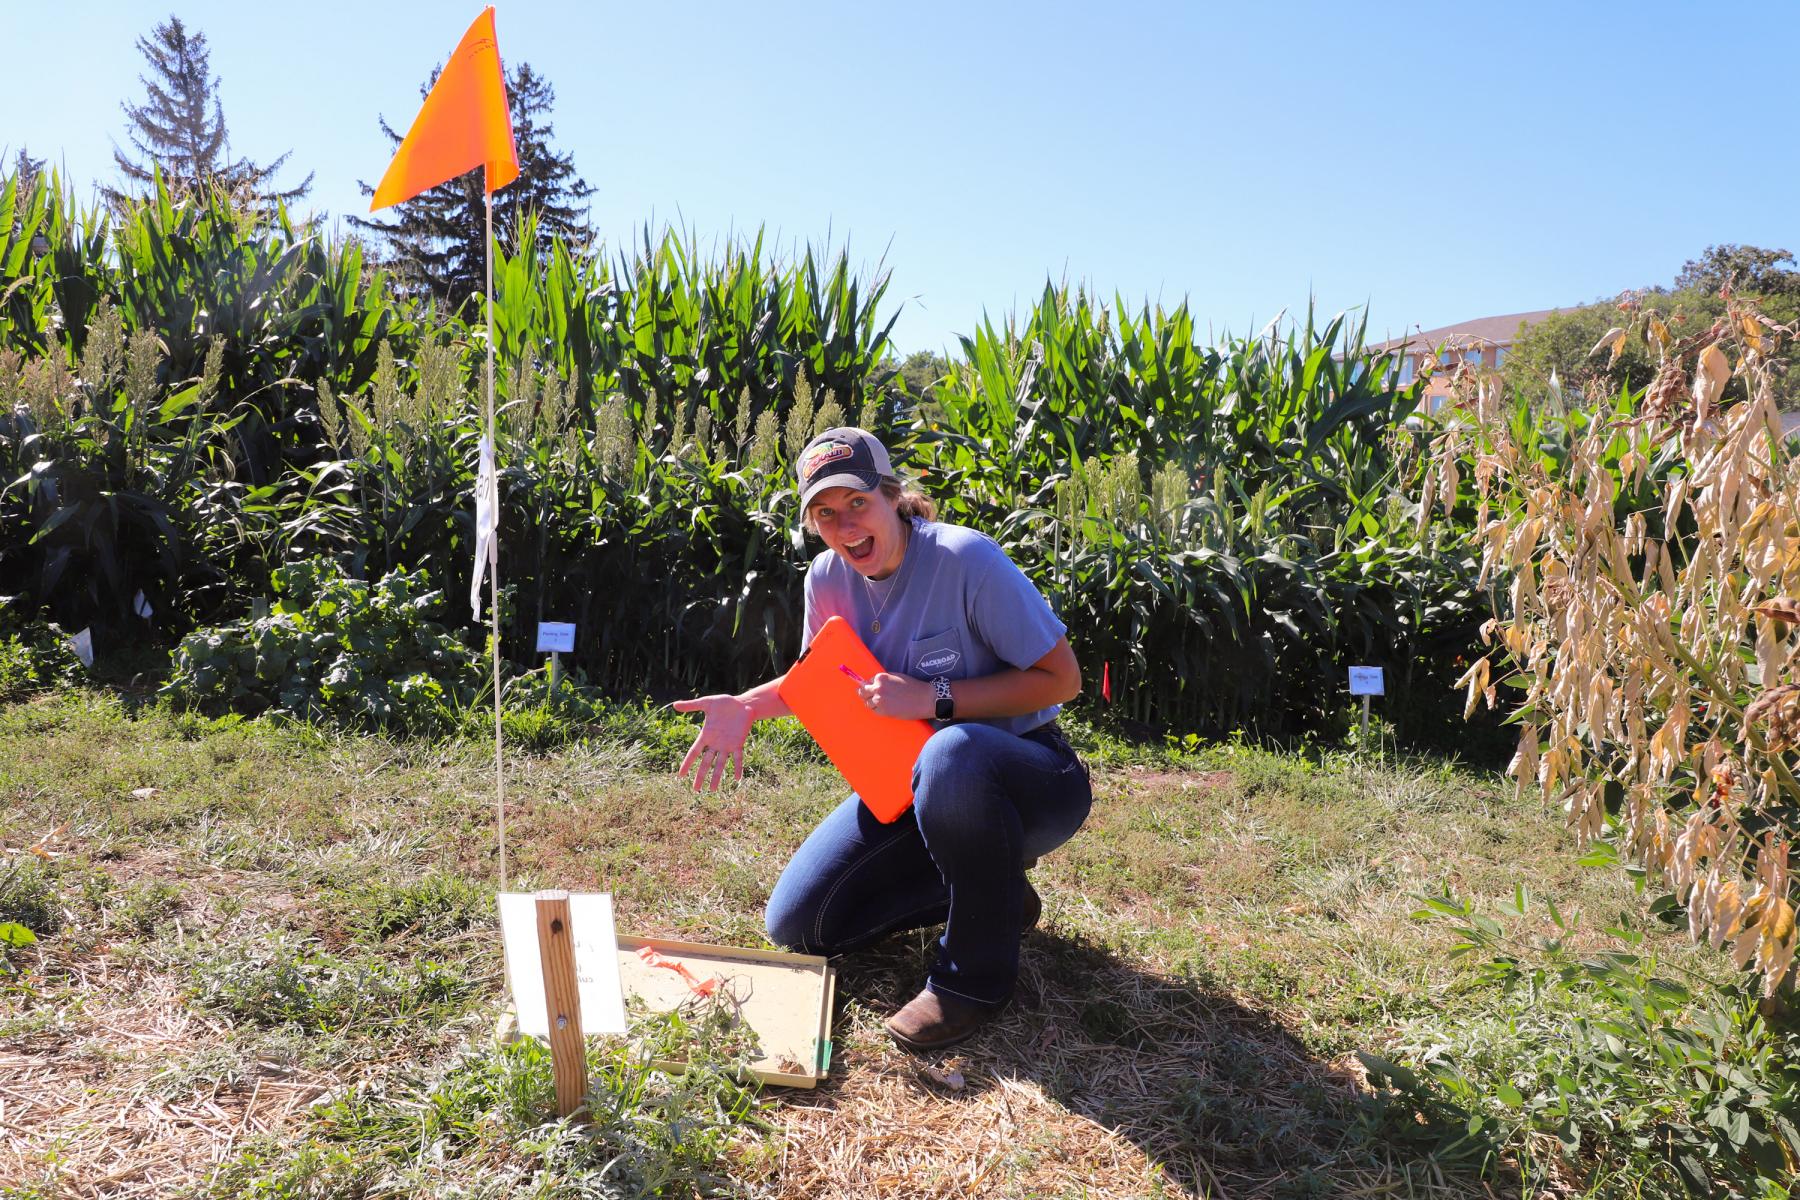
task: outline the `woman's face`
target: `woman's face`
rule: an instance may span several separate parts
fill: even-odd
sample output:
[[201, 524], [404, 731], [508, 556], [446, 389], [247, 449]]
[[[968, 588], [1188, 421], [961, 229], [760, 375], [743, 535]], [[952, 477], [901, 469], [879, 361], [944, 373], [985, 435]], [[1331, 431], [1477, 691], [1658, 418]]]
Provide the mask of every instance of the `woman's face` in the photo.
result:
[[896, 502], [878, 489], [866, 492], [846, 487], [833, 487], [818, 493], [812, 500], [810, 512], [820, 536], [831, 549], [867, 578], [883, 579], [899, 568], [905, 549], [903, 529]]

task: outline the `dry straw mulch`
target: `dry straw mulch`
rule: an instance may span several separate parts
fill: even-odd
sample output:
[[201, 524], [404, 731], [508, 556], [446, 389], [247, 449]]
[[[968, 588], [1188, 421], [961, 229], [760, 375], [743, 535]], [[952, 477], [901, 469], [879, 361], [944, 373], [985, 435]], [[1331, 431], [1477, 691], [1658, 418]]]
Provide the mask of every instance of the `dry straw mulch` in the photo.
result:
[[0, 1150], [0, 1184], [55, 1179], [66, 1193], [82, 1197], [162, 1196], [205, 1179], [247, 1137], [280, 1129], [326, 1090], [329, 1080], [299, 1077], [274, 1063], [252, 1063], [246, 1077], [231, 1085], [182, 1086], [180, 1069], [196, 1056], [225, 1047], [227, 1028], [199, 1016], [186, 1004], [170, 976], [152, 971], [114, 971], [103, 954], [77, 970], [72, 986], [88, 1000], [41, 1031], [0, 1042], [0, 1125], [9, 1135]]
[[[880, 1018], [915, 986], [930, 949], [889, 944], [846, 966], [840, 985], [856, 998], [838, 1022], [839, 1057], [819, 1091], [785, 1095], [775, 1111], [785, 1139], [775, 1189], [781, 1198], [852, 1196], [889, 1200], [968, 1196], [1251, 1197], [1279, 1194], [1291, 1178], [1283, 1162], [1312, 1160], [1315, 1112], [1349, 1107], [1365, 1084], [1358, 1068], [1318, 1061], [1276, 1023], [1231, 1001], [1135, 966], [1076, 940], [1038, 933], [1029, 940], [1017, 1002], [978, 1037], [948, 1053], [923, 1057], [902, 1053], [882, 1036]], [[1379, 1186], [1391, 1173], [1365, 1169], [1337, 1182]], [[1111, 1025], [1098, 1037], [1093, 1032], [1096, 997]], [[1234, 1109], [1243, 1120], [1220, 1119], [1223, 1109]]]

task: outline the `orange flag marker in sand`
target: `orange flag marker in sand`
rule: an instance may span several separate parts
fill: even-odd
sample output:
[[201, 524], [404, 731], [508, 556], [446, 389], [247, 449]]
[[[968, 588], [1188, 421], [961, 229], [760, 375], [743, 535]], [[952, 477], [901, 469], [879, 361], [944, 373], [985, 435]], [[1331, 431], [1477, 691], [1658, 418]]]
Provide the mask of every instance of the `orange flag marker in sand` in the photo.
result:
[[370, 212], [406, 200], [478, 167], [485, 166], [485, 191], [490, 194], [517, 178], [519, 170], [502, 67], [496, 41], [493, 6], [487, 7], [470, 26], [443, 69], [375, 191]]

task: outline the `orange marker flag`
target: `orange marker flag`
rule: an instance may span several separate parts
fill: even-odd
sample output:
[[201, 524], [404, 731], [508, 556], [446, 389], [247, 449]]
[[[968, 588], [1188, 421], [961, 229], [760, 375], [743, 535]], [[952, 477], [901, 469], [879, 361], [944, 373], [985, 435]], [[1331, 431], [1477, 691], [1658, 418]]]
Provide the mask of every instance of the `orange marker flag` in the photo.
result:
[[374, 194], [370, 212], [398, 203], [480, 166], [486, 166], [485, 187], [489, 194], [513, 181], [520, 174], [503, 73], [497, 47], [493, 7], [489, 5], [471, 25], [437, 79]]

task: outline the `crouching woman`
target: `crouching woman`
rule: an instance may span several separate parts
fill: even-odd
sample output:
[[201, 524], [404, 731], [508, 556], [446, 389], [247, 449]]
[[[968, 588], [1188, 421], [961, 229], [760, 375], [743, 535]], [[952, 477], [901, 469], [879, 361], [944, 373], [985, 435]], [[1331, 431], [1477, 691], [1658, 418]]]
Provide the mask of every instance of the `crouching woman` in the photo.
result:
[[[932, 1050], [961, 1042], [1006, 1005], [1017, 978], [1021, 937], [1037, 922], [1041, 902], [1025, 876], [1027, 866], [1074, 835], [1088, 815], [1092, 797], [1089, 774], [1055, 723], [1061, 705], [1079, 694], [1082, 677], [1062, 624], [1038, 590], [989, 536], [937, 520], [931, 500], [901, 485], [879, 440], [862, 429], [838, 427], [813, 438], [797, 464], [804, 527], [826, 543], [805, 579], [805, 641], [834, 615], [847, 621], [886, 669], [858, 689], [862, 702], [879, 715], [936, 723], [913, 771], [913, 810], [884, 825], [852, 794], [814, 829], [784, 870], [767, 905], [770, 940], [806, 953], [834, 955], [855, 951], [893, 932], [944, 924], [936, 958], [918, 995], [886, 1021], [891, 1037], [912, 1050]], [[679, 772], [716, 789], [728, 766], [741, 778], [743, 749], [753, 721], [788, 714], [776, 679], [736, 696], [716, 695], [676, 703], [677, 710], [702, 713], [705, 721]]]

